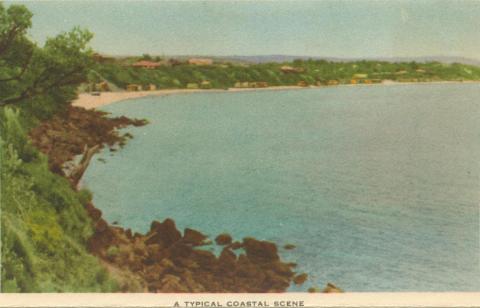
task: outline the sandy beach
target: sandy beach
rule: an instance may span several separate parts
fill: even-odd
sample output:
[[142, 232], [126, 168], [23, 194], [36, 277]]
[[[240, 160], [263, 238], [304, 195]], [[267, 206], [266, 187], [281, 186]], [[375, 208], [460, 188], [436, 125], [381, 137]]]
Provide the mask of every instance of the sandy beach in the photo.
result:
[[150, 96], [165, 96], [179, 94], [208, 93], [242, 92], [253, 91], [265, 91], [284, 90], [303, 89], [306, 87], [292, 86], [277, 86], [279, 87], [257, 88], [230, 88], [226, 90], [220, 89], [174, 89], [150, 91], [138, 91], [132, 92], [128, 91], [116, 92], [101, 92], [101, 95], [95, 96], [88, 93], [81, 93], [76, 100], [74, 100], [72, 104], [73, 106], [82, 107], [86, 109], [92, 109], [111, 104], [116, 102]]
[[92, 109], [111, 104], [117, 102], [144, 97], [153, 96], [164, 96], [180, 94], [209, 93], [216, 93], [262, 91], [295, 90], [318, 88], [345, 87], [385, 86], [400, 85], [409, 85], [416, 84], [420, 85], [431, 84], [474, 83], [480, 83], [479, 81], [443, 81], [421, 82], [401, 82], [390, 81], [386, 82], [371, 84], [340, 84], [332, 86], [310, 86], [306, 87], [294, 86], [277, 86], [262, 88], [240, 88], [218, 89], [171, 89], [151, 91], [133, 91], [111, 92], [101, 92], [101, 95], [95, 96], [88, 93], [80, 93], [77, 99], [73, 101], [72, 106], [82, 107], [86, 109]]

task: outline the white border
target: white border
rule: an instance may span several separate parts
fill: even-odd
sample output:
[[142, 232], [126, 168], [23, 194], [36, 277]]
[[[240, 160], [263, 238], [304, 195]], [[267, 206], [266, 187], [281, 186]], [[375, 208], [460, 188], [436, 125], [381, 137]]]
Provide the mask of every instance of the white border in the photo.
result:
[[[435, 293], [431, 292], [425, 293], [414, 292], [410, 293], [392, 293], [354, 293], [334, 294], [288, 293], [264, 294], [232, 294], [228, 293], [214, 294], [182, 294], [178, 293], [166, 294], [130, 294], [122, 293], [108, 294], [82, 293], [46, 294], [0, 294], [0, 307], [66, 307], [163, 307], [187, 307], [191, 308], [216, 307], [212, 302], [218, 303], [223, 307], [248, 307], [250, 306], [228, 306], [233, 302], [265, 302], [270, 308], [279, 307], [288, 307], [285, 302], [290, 301], [298, 302], [296, 307], [480, 307], [480, 293], [457, 293], [451, 292]], [[203, 304], [195, 305], [186, 305], [186, 302], [203, 302]], [[274, 302], [284, 302], [282, 305]], [[249, 307], [262, 307], [254, 305]], [[304, 306], [299, 306], [301, 301]]]

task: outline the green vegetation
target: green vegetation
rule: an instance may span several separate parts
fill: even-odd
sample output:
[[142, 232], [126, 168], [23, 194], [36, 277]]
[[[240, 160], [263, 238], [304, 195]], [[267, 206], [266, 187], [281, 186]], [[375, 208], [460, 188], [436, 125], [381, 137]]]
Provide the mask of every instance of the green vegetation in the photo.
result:
[[[155, 69], [133, 67], [129, 64], [144, 58], [137, 58], [117, 59], [108, 63], [96, 63], [95, 70], [104, 78], [124, 89], [127, 84], [138, 84], [142, 85], [155, 84], [159, 89], [168, 88], [186, 88], [188, 84], [210, 81], [212, 88], [227, 88], [234, 87], [237, 82], [267, 82], [269, 86], [296, 85], [303, 81], [307, 85], [326, 85], [331, 80], [335, 80], [341, 83], [351, 83], [352, 79], [356, 79], [360, 83], [372, 83], [390, 80], [402, 82], [443, 81], [480, 80], [480, 67], [456, 63], [452, 64], [446, 64], [438, 62], [420, 63], [413, 62], [397, 63], [378, 61], [332, 62], [321, 60], [296, 60], [292, 63], [273, 63], [253, 64], [215, 63], [211, 65], [199, 66], [182, 63], [174, 65], [165, 64]], [[100, 82], [98, 75], [92, 75], [91, 82]]]
[[27, 38], [26, 33], [31, 24], [31, 14], [23, 5], [12, 5], [6, 9], [0, 2], [0, 134], [1, 260], [1, 292], [44, 292], [115, 291], [117, 287], [97, 259], [86, 251], [86, 242], [94, 230], [84, 208], [85, 204], [90, 201], [90, 194], [86, 191], [77, 192], [65, 178], [54, 174], [48, 168], [47, 159], [32, 146], [26, 133], [40, 121], [48, 118], [67, 107], [78, 85], [85, 80], [91, 64], [91, 52], [86, 46], [92, 34], [79, 28], [48, 40], [43, 47], [38, 47]]

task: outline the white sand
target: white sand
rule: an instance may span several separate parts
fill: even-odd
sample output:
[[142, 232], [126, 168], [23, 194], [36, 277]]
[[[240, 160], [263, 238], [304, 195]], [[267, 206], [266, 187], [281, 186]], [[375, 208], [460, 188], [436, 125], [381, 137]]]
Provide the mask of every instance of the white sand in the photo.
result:
[[387, 82], [372, 84], [341, 84], [333, 86], [322, 86], [318, 87], [314, 86], [305, 87], [295, 86], [276, 86], [264, 88], [230, 88], [226, 90], [218, 89], [177, 89], [148, 91], [135, 91], [131, 92], [127, 91], [117, 92], [101, 92], [101, 96], [94, 96], [88, 93], [81, 93], [77, 99], [73, 101], [72, 105], [88, 109], [92, 109], [117, 102], [137, 98], [151, 96], [164, 96], [178, 94], [205, 93], [220, 93], [235, 92], [258, 91], [266, 91], [302, 89], [317, 88], [351, 86], [359, 87], [368, 86], [383, 86], [400, 85], [423, 84], [440, 84], [463, 83], [480, 83], [479, 81], [444, 81], [422, 82], [401, 82], [389, 81]]
[[265, 91], [295, 89], [303, 89], [302, 87], [294, 86], [278, 86], [280, 87], [257, 88], [231, 88], [227, 90], [217, 89], [211, 89], [207, 90], [203, 89], [175, 89], [167, 90], [145, 91], [136, 91], [128, 92], [130, 91], [118, 92], [101, 92], [101, 96], [95, 96], [88, 93], [81, 93], [76, 100], [75, 99], [71, 105], [88, 109], [97, 108], [106, 105], [121, 101], [143, 97], [152, 96], [164, 96], [178, 94], [205, 93], [219, 93], [234, 92], [257, 91]]

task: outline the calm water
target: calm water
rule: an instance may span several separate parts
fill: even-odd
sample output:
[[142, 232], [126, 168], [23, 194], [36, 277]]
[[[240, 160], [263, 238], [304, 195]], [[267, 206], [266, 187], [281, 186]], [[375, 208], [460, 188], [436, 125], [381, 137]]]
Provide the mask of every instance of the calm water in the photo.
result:
[[94, 201], [110, 222], [117, 221], [124, 226], [144, 233], [153, 219], [174, 218], [180, 228], [193, 227], [213, 237], [222, 232], [228, 232], [238, 239], [249, 236], [297, 246], [292, 252], [281, 249], [282, 258], [299, 264], [298, 270], [308, 272], [311, 277], [303, 287], [290, 290], [302, 290], [332, 282], [349, 291], [480, 291], [479, 225], [480, 175], [480, 85], [459, 85], [411, 85], [333, 88], [292, 91], [202, 94], [147, 98], [114, 104], [103, 109], [115, 114], [148, 119], [152, 123], [144, 127], [127, 129], [135, 136], [124, 149], [113, 154], [107, 150], [100, 155], [106, 163], [94, 159], [84, 178], [84, 184], [94, 192]]

